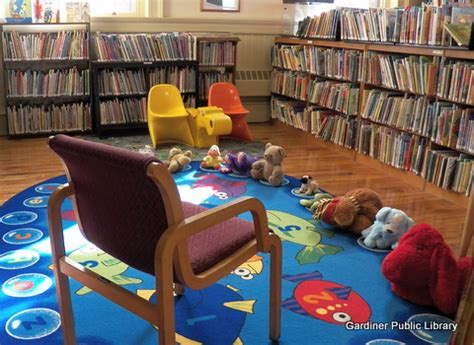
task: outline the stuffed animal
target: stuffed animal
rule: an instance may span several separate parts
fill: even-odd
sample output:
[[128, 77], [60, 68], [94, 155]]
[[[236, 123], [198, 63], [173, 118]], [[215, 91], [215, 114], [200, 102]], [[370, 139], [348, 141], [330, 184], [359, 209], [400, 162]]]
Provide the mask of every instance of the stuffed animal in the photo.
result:
[[319, 183], [310, 176], [306, 175], [304, 175], [300, 180], [301, 184], [300, 188], [296, 191], [299, 194], [303, 194], [309, 196], [314, 195], [319, 189]]
[[200, 164], [201, 168], [219, 170], [220, 166], [224, 162], [221, 156], [220, 150], [218, 146], [216, 145], [212, 145], [208, 151], [207, 156], [205, 156]]
[[427, 224], [419, 224], [407, 231], [401, 238], [397, 247], [385, 257], [382, 266], [382, 271], [385, 277], [390, 281], [393, 292], [400, 297], [417, 304], [435, 307], [447, 315], [452, 315], [456, 312], [460, 299], [462, 291], [472, 269], [472, 259], [467, 257], [462, 258], [457, 262], [450, 248], [445, 242], [440, 232]]
[[138, 152], [145, 155], [155, 156], [155, 153], [153, 148], [149, 145], [145, 145], [145, 146], [139, 149]]
[[373, 224], [377, 212], [383, 207], [382, 202], [378, 194], [370, 189], [360, 188], [348, 192], [343, 196], [336, 197], [332, 199], [326, 198], [320, 200], [314, 205], [313, 218], [317, 219], [334, 226], [348, 230], [354, 233], [359, 234]]
[[168, 160], [163, 161], [164, 164], [168, 167], [168, 171], [171, 173], [179, 172], [180, 171], [187, 165], [191, 162], [191, 158], [193, 157], [193, 153], [189, 150], [188, 150], [184, 152], [179, 148], [174, 148], [170, 149]]
[[333, 199], [333, 196], [327, 193], [318, 193], [314, 195], [313, 199], [304, 199], [300, 200], [300, 204], [303, 206], [309, 208], [313, 213], [315, 210], [317, 206], [318, 208], [319, 203], [324, 201]]
[[282, 162], [286, 156], [286, 152], [283, 147], [272, 145], [271, 143], [267, 143], [265, 147], [264, 159], [259, 160], [252, 164], [251, 175], [253, 179], [260, 180], [264, 180], [268, 182], [273, 186], [280, 186], [283, 180], [284, 174], [282, 166]]
[[220, 172], [225, 174], [230, 173], [236, 174], [244, 176], [250, 176], [250, 171], [254, 162], [258, 160], [258, 158], [253, 158], [249, 156], [244, 152], [240, 152], [236, 155], [229, 153], [227, 153], [224, 158], [225, 167], [221, 168]]
[[375, 223], [361, 233], [364, 238], [364, 243], [368, 248], [389, 249], [394, 249], [397, 245], [400, 238], [403, 234], [415, 225], [414, 221], [402, 211], [388, 207], [384, 207], [377, 212]]

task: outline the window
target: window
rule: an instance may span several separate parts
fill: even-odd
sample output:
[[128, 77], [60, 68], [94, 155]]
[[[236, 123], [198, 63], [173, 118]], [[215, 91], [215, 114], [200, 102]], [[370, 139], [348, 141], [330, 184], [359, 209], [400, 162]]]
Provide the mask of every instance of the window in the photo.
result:
[[101, 0], [99, 1], [95, 0], [91, 2], [91, 11], [92, 16], [98, 17], [111, 16], [115, 15], [120, 16], [146, 16], [145, 0]]

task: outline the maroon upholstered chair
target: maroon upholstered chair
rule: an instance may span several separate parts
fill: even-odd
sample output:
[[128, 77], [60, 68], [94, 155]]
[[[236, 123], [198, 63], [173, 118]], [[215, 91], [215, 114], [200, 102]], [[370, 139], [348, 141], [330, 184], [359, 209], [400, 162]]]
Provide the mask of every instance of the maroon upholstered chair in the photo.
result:
[[[166, 167], [156, 158], [101, 144], [73, 138], [63, 135], [58, 135], [50, 138], [49, 145], [59, 156], [64, 164], [69, 182], [55, 191], [49, 200], [48, 215], [55, 276], [65, 344], [75, 344], [74, 324], [70, 296], [68, 277], [72, 278], [158, 327], [159, 343], [163, 345], [175, 344], [175, 330], [173, 284], [201, 290], [221, 279], [258, 252], [269, 252], [271, 256], [270, 279], [270, 339], [278, 340], [280, 332], [281, 277], [281, 243], [278, 237], [269, 232], [264, 206], [255, 198], [241, 198], [209, 210], [181, 201], [176, 185]], [[79, 226], [84, 236], [96, 246], [132, 267], [156, 276], [157, 304], [146, 301], [125, 289], [106, 280], [66, 256], [61, 218], [61, 205], [66, 197], [71, 197]], [[248, 222], [235, 216], [250, 211], [254, 222]]]

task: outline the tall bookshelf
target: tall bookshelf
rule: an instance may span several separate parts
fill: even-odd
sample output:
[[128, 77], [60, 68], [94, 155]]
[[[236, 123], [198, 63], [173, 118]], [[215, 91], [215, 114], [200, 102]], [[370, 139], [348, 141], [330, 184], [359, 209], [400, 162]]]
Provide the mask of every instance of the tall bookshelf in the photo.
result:
[[[467, 200], [465, 188], [471, 173], [474, 152], [471, 134], [466, 134], [473, 127], [474, 107], [472, 77], [468, 69], [474, 69], [474, 52], [465, 50], [434, 47], [422, 47], [382, 43], [353, 42], [299, 39], [290, 37], [275, 38], [272, 84], [272, 116], [294, 127], [315, 133], [316, 141], [332, 141], [355, 160], [396, 176], [417, 187], [441, 196], [457, 204], [466, 205]], [[350, 114], [335, 106], [350, 100], [342, 91], [349, 83], [353, 89], [358, 89], [356, 114]], [[330, 49], [335, 56], [341, 56], [334, 62], [328, 60], [320, 53]], [[335, 85], [339, 85], [332, 94], [339, 102], [325, 102]], [[462, 77], [468, 82], [462, 85], [446, 79]], [[327, 94], [316, 94], [315, 89], [318, 85], [325, 86]], [[407, 76], [400, 72], [404, 62], [412, 74]], [[460, 127], [466, 133], [460, 133], [456, 129]], [[464, 141], [458, 138], [464, 134]], [[351, 102], [356, 102], [353, 95]]]
[[38, 136], [60, 133], [80, 133], [90, 131], [92, 126], [90, 103], [91, 93], [89, 23], [68, 23], [66, 24], [0, 24], [0, 29], [2, 33], [2, 44], [3, 65], [5, 80], [5, 102], [7, 110], [8, 130], [9, 137]]
[[217, 82], [229, 82], [235, 84], [237, 57], [237, 45], [240, 40], [238, 37], [209, 35], [197, 34], [197, 39], [198, 47], [197, 56], [199, 64], [198, 91], [198, 104], [201, 105], [207, 104], [208, 92], [211, 84]]
[[94, 89], [93, 96], [94, 119], [95, 131], [98, 135], [114, 131], [128, 131], [136, 129], [146, 129], [147, 95], [153, 85], [163, 83], [175, 84], [180, 90], [185, 105], [190, 107], [195, 106], [197, 95], [197, 77], [198, 65], [196, 57], [196, 41], [194, 35], [183, 33], [136, 33], [132, 34], [120, 33], [106, 33], [96, 32], [93, 38], [94, 55], [92, 64]]

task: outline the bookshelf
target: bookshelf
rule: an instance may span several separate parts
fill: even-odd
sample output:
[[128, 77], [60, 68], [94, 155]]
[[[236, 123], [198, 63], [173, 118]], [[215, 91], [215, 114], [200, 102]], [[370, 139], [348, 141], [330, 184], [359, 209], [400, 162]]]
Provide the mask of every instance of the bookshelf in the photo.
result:
[[198, 89], [197, 77], [198, 67], [195, 36], [187, 33], [162, 33], [144, 34], [108, 33], [96, 32], [93, 37], [93, 54], [92, 70], [94, 90], [93, 94], [94, 126], [95, 132], [101, 136], [108, 132], [146, 129], [147, 97], [149, 91], [153, 85], [163, 83], [176, 85], [180, 90], [186, 107], [195, 107]]
[[59, 133], [81, 133], [90, 131], [92, 126], [92, 119], [90, 105], [91, 90], [90, 61], [89, 53], [90, 49], [89, 34], [90, 28], [88, 23], [57, 23], [55, 24], [4, 24], [0, 25], [2, 37], [2, 57], [5, 80], [5, 102], [7, 110], [8, 132], [10, 138], [33, 136], [41, 136]]
[[[412, 185], [464, 206], [467, 202], [467, 190], [474, 159], [474, 146], [472, 135], [474, 124], [474, 52], [443, 47], [421, 47], [387, 43], [333, 41], [287, 37], [277, 37], [273, 52], [272, 91], [272, 116], [289, 125], [315, 134], [317, 142], [340, 147], [355, 160], [403, 179]], [[339, 58], [331, 60], [330, 55]]]
[[199, 62], [198, 91], [198, 105], [207, 105], [208, 92], [211, 84], [217, 82], [227, 82], [235, 84], [237, 56], [237, 45], [240, 40], [238, 37], [206, 35], [197, 34], [197, 58]]

